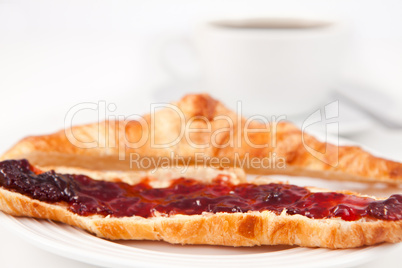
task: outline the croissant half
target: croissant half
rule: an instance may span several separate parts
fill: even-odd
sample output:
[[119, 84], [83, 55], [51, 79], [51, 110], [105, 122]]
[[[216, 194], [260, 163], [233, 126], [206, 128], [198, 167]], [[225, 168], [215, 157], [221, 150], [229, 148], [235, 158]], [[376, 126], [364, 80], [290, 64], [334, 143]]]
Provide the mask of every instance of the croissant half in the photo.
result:
[[236, 167], [245, 169], [250, 174], [279, 174], [305, 176], [356, 181], [384, 182], [394, 184], [402, 182], [402, 164], [374, 156], [356, 146], [339, 146], [322, 142], [287, 122], [263, 122], [256, 120], [249, 120], [228, 109], [220, 102], [205, 94], [186, 95], [179, 101], [135, 120], [115, 121], [107, 121], [69, 128], [50, 135], [28, 137], [22, 140], [2, 156], [2, 160], [26, 158], [33, 164], [41, 166], [67, 166], [101, 170], [151, 169], [155, 167], [179, 165], [203, 165], [218, 168]]
[[[66, 202], [50, 202], [38, 200], [44, 195], [36, 195], [36, 199], [7, 188], [0, 187], [0, 210], [14, 216], [24, 216], [54, 220], [84, 229], [100, 237], [109, 239], [152, 240], [161, 240], [176, 244], [200, 244], [236, 246], [275, 245], [296, 245], [308, 247], [343, 248], [352, 248], [384, 242], [400, 242], [402, 238], [402, 221], [400, 217], [400, 212], [395, 212], [399, 215], [397, 220], [383, 220], [365, 216], [357, 220], [349, 221], [344, 220], [339, 217], [319, 218], [318, 219], [296, 214], [290, 215], [285, 209], [280, 213], [268, 210], [258, 211], [204, 213], [193, 215], [176, 214], [172, 215], [155, 215], [151, 217], [131, 216], [119, 217], [100, 215], [80, 215], [71, 211]], [[113, 177], [118, 180], [123, 179], [132, 185], [138, 183], [144, 176], [148, 179], [152, 178], [152, 187], [167, 187], [176, 175], [169, 169], [158, 170], [157, 175], [149, 173], [133, 172], [97, 172], [78, 169], [59, 167], [56, 171], [67, 171], [71, 174], [91, 175], [93, 179], [107, 181]], [[182, 176], [189, 178], [195, 178], [206, 186], [212, 183], [214, 177], [221, 175], [222, 171], [207, 169], [189, 169]], [[232, 172], [224, 171], [225, 176], [235, 187], [241, 186], [245, 179]], [[261, 187], [272, 182], [263, 178], [259, 178], [247, 185], [255, 184]], [[337, 194], [326, 190], [310, 187], [305, 189], [316, 194], [328, 193]], [[349, 192], [338, 193], [344, 194], [353, 198], [366, 198]], [[0, 176], [7, 176], [7, 171], [3, 168]], [[401, 203], [396, 202], [393, 206], [400, 207]], [[23, 175], [14, 177], [24, 178]], [[60, 186], [60, 179], [56, 182]], [[65, 188], [60, 188], [65, 192]]]

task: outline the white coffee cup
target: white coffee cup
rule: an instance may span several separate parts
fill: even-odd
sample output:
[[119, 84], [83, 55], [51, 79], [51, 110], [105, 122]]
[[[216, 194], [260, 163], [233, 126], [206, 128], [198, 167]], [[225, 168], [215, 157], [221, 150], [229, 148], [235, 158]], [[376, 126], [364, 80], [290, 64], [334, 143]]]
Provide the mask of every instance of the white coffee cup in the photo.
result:
[[196, 30], [195, 43], [201, 65], [202, 72], [205, 83], [205, 90], [232, 108], [236, 106], [238, 101], [242, 102], [243, 112], [249, 115], [293, 115], [308, 112], [322, 105], [338, 75], [341, 62], [343, 57], [347, 34], [345, 25], [336, 21], [299, 18], [249, 18], [247, 19], [213, 20], [202, 25]]

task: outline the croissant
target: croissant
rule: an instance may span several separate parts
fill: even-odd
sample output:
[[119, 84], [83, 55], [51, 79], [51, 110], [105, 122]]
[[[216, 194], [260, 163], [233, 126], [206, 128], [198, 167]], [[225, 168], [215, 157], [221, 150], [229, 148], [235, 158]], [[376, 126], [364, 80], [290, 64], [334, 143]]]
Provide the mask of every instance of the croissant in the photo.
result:
[[1, 160], [27, 158], [33, 165], [46, 166], [66, 166], [99, 170], [144, 170], [158, 167], [200, 165], [221, 169], [230, 167], [241, 168], [251, 174], [278, 174], [304, 176], [356, 181], [384, 182], [394, 184], [402, 183], [402, 163], [377, 157], [357, 146], [339, 146], [320, 141], [311, 135], [303, 132], [292, 124], [284, 121], [274, 122], [247, 119], [225, 107], [222, 103], [206, 94], [195, 94], [183, 97], [179, 102], [167, 105], [162, 108], [135, 120], [111, 120], [80, 126], [76, 126], [48, 135], [27, 137], [19, 142], [1, 157]]
[[178, 180], [174, 169], [161, 169], [155, 174], [148, 172], [98, 171], [59, 167], [54, 171], [43, 172], [40, 167], [32, 166], [25, 160], [0, 161], [0, 210], [14, 216], [25, 216], [58, 221], [87, 230], [99, 237], [115, 240], [119, 239], [142, 240], [161, 240], [175, 244], [201, 244], [235, 246], [278, 245], [296, 245], [308, 247], [341, 248], [351, 248], [387, 242], [396, 243], [402, 241], [402, 195], [394, 195], [385, 200], [346, 192], [334, 192], [313, 187], [302, 187], [270, 181], [265, 178], [258, 178], [250, 182], [245, 182], [245, 177], [234, 172], [211, 169], [187, 169]]

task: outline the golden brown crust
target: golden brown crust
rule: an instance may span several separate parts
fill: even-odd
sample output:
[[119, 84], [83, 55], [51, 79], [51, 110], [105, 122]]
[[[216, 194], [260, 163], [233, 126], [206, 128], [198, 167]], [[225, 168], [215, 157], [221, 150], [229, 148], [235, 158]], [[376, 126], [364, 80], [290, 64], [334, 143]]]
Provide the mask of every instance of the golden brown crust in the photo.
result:
[[197, 215], [179, 215], [168, 217], [154, 217], [145, 219], [140, 217], [110, 218], [97, 216], [85, 217], [74, 214], [67, 210], [62, 204], [56, 205], [38, 201], [14, 192], [0, 188], [0, 210], [15, 216], [27, 216], [58, 221], [84, 229], [100, 237], [115, 240], [123, 239], [140, 240], [163, 240], [170, 243], [181, 244], [201, 244], [235, 246], [275, 245], [296, 245], [308, 247], [322, 247], [334, 249], [339, 248], [350, 248], [376, 244], [383, 242], [389, 242], [393, 243], [402, 241], [402, 221], [384, 221], [380, 220], [370, 221], [360, 221], [349, 222], [338, 219], [327, 219], [317, 220], [298, 215], [288, 215], [284, 213], [277, 215], [271, 212], [225, 213]]
[[[202, 164], [212, 165], [211, 158], [218, 158], [223, 167], [234, 166], [255, 174], [279, 174], [318, 177], [334, 179], [396, 183], [402, 182], [402, 163], [392, 161], [376, 157], [356, 146], [337, 146], [321, 142], [287, 122], [272, 123], [267, 125], [254, 121], [248, 124], [246, 119], [240, 117], [221, 103], [205, 94], [188, 95], [175, 104], [179, 110], [168, 108], [161, 109], [153, 115], [145, 115], [143, 125], [138, 121], [123, 122], [109, 121], [74, 127], [71, 132], [75, 139], [73, 144], [64, 130], [50, 135], [28, 137], [18, 143], [4, 155], [2, 159], [26, 158], [34, 164], [45, 166], [69, 166], [103, 170], [107, 169], [122, 170], [141, 168], [141, 166], [130, 163], [130, 154], [141, 159], [147, 158], [152, 160], [169, 159], [171, 165], [197, 164], [197, 159], [201, 159]], [[264, 165], [243, 164], [252, 159], [267, 160]], [[174, 162], [171, 156], [181, 156], [183, 161]], [[178, 111], [182, 112], [186, 122], [182, 122]], [[171, 144], [164, 148], [155, 148], [162, 144]], [[171, 143], [183, 133], [182, 138], [173, 143]], [[265, 132], [251, 132], [266, 128]], [[272, 162], [279, 159], [280, 163]], [[151, 167], [158, 165], [151, 163]], [[243, 132], [246, 127], [248, 132]]]

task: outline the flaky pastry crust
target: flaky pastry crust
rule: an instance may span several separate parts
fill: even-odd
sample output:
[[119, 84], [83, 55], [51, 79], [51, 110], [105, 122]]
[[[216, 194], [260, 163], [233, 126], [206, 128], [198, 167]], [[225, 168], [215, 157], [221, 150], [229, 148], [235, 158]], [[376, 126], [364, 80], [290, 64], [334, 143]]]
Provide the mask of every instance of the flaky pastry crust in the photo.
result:
[[[132, 155], [139, 159], [155, 160], [148, 168], [158, 166], [158, 159], [169, 160], [171, 165], [198, 164], [197, 156], [202, 156], [202, 165], [213, 166], [212, 159], [224, 160], [218, 168], [234, 167], [245, 169], [247, 173], [260, 174], [278, 174], [316, 177], [345, 180], [383, 182], [394, 184], [402, 182], [402, 163], [392, 161], [377, 157], [356, 146], [336, 146], [322, 142], [287, 122], [273, 122], [266, 124], [255, 121], [250, 122], [228, 109], [220, 102], [205, 94], [186, 95], [173, 106], [177, 108], [168, 107], [144, 116], [142, 121], [106, 121], [98, 123], [73, 127], [70, 132], [64, 130], [48, 135], [27, 137], [10, 149], [1, 159], [14, 159], [25, 158], [34, 164], [42, 166], [67, 166], [101, 170], [119, 170], [140, 169], [146, 167], [133, 165]], [[244, 164], [246, 159], [266, 159], [265, 165], [254, 166], [249, 163]], [[181, 157], [184, 161], [174, 162], [175, 156]], [[276, 163], [279, 158], [282, 162]], [[164, 144], [168, 146], [157, 147]], [[259, 131], [266, 128], [265, 132]]]

